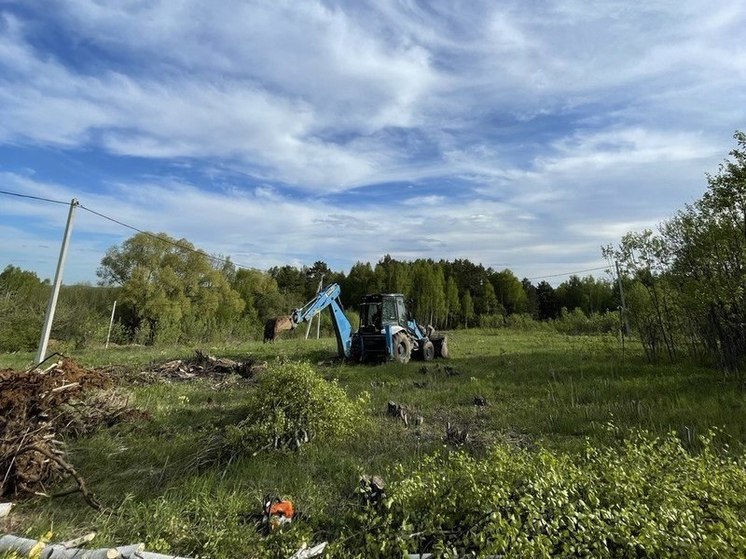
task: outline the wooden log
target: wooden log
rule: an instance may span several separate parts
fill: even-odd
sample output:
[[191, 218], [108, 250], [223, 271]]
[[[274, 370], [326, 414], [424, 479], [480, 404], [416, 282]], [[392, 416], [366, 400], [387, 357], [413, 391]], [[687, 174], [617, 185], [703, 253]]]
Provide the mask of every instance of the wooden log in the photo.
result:
[[33, 556], [42, 559], [190, 559], [183, 557], [146, 552], [143, 544], [137, 544], [122, 546], [114, 548], [104, 548], [92, 550], [88, 550], [72, 547], [67, 547], [63, 544], [49, 544], [36, 540], [9, 535], [5, 535], [0, 540], [0, 553], [15, 553], [23, 557]]
[[4, 517], [8, 516], [13, 506], [13, 503], [0, 503], [0, 518], [4, 518]]
[[83, 544], [91, 542], [96, 536], [96, 532], [91, 532], [82, 536], [65, 542], [61, 542], [60, 545], [66, 548], [73, 548], [78, 547]]
[[65, 384], [55, 388], [50, 391], [52, 393], [57, 393], [65, 390], [71, 388], [79, 386], [79, 382], [72, 382], [74, 383]]
[[39, 543], [38, 541], [26, 538], [21, 538], [11, 535], [7, 535], [0, 538], [0, 553], [8, 552], [7, 553], [13, 552], [22, 556], [28, 557], [32, 551]]

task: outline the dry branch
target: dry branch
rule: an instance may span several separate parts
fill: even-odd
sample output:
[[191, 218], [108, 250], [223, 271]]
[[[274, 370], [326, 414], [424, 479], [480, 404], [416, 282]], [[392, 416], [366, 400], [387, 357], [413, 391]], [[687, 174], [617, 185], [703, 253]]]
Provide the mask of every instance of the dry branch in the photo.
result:
[[46, 495], [54, 484], [71, 475], [77, 484], [77, 489], [90, 505], [100, 509], [100, 504], [87, 489], [82, 478], [67, 460], [62, 436], [79, 436], [90, 432], [102, 425], [110, 425], [135, 415], [142, 415], [130, 409], [128, 400], [115, 391], [105, 390], [112, 383], [110, 375], [102, 371], [83, 369], [67, 358], [42, 372], [28, 371], [0, 370], [0, 471], [0, 497], [17, 497], [37, 494]]
[[64, 472], [72, 477], [78, 485], [78, 489], [81, 493], [87, 503], [93, 508], [97, 510], [102, 510], [102, 505], [87, 488], [83, 479], [71, 464], [70, 464], [59, 455], [42, 446], [36, 444], [32, 444], [22, 448], [16, 455], [20, 456], [28, 452], [37, 452], [43, 455], [57, 464]]

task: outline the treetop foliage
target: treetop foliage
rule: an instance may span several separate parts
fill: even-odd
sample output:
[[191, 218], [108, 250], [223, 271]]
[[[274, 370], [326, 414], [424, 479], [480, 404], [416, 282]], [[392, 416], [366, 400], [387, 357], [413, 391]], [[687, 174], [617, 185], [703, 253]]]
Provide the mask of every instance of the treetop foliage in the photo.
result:
[[707, 175], [708, 189], [701, 198], [661, 224], [656, 232], [647, 230], [625, 234], [617, 248], [607, 247], [603, 253], [620, 262], [630, 296], [629, 305], [630, 316], [642, 338], [649, 358], [655, 360], [665, 357], [672, 361], [682, 354], [709, 360], [732, 372], [742, 371], [746, 354], [746, 134], [737, 131], [734, 136], [737, 146], [729, 153], [733, 159], [724, 161], [716, 175]]

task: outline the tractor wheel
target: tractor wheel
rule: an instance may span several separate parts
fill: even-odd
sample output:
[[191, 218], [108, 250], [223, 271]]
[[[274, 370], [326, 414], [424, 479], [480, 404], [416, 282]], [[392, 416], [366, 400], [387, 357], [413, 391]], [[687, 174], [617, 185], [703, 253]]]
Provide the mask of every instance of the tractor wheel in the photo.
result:
[[444, 337], [437, 341], [435, 346], [436, 350], [436, 355], [441, 358], [448, 359], [449, 357], [449, 351], [447, 343], [447, 339], [448, 338]]
[[423, 344], [422, 351], [422, 359], [425, 361], [430, 361], [434, 359], [435, 353], [435, 347], [432, 342], [428, 340]]
[[411, 342], [404, 332], [399, 332], [393, 336], [394, 360], [403, 364], [409, 362], [411, 355]]

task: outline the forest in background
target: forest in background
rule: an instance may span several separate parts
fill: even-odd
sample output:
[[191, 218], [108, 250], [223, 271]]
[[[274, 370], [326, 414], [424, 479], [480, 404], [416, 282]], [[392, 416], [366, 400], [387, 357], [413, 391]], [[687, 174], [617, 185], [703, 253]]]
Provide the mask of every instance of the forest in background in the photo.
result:
[[[265, 319], [288, 313], [314, 297], [320, 281], [325, 285], [335, 282], [341, 286], [343, 304], [354, 326], [357, 320], [356, 308], [363, 294], [379, 292], [404, 293], [411, 301], [411, 308], [419, 322], [443, 329], [476, 327], [499, 327], [543, 321], [558, 321], [581, 332], [618, 330], [619, 297], [613, 281], [573, 276], [555, 288], [544, 280], [536, 285], [525, 279], [521, 281], [508, 269], [497, 271], [466, 260], [445, 261], [421, 260], [406, 262], [386, 256], [375, 264], [357, 262], [348, 273], [333, 271], [321, 260], [310, 267], [279, 266], [265, 271], [237, 268], [227, 259], [214, 259], [196, 250], [189, 241], [173, 239], [164, 234], [137, 234], [106, 253], [98, 272], [101, 285], [63, 285], [51, 337], [76, 349], [104, 343], [114, 300], [117, 304], [111, 342], [119, 344], [167, 344], [259, 339]], [[32, 350], [36, 347], [51, 285], [33, 273], [10, 265], [0, 275], [0, 351]], [[331, 335], [331, 325], [325, 312], [322, 316], [322, 332]]]

